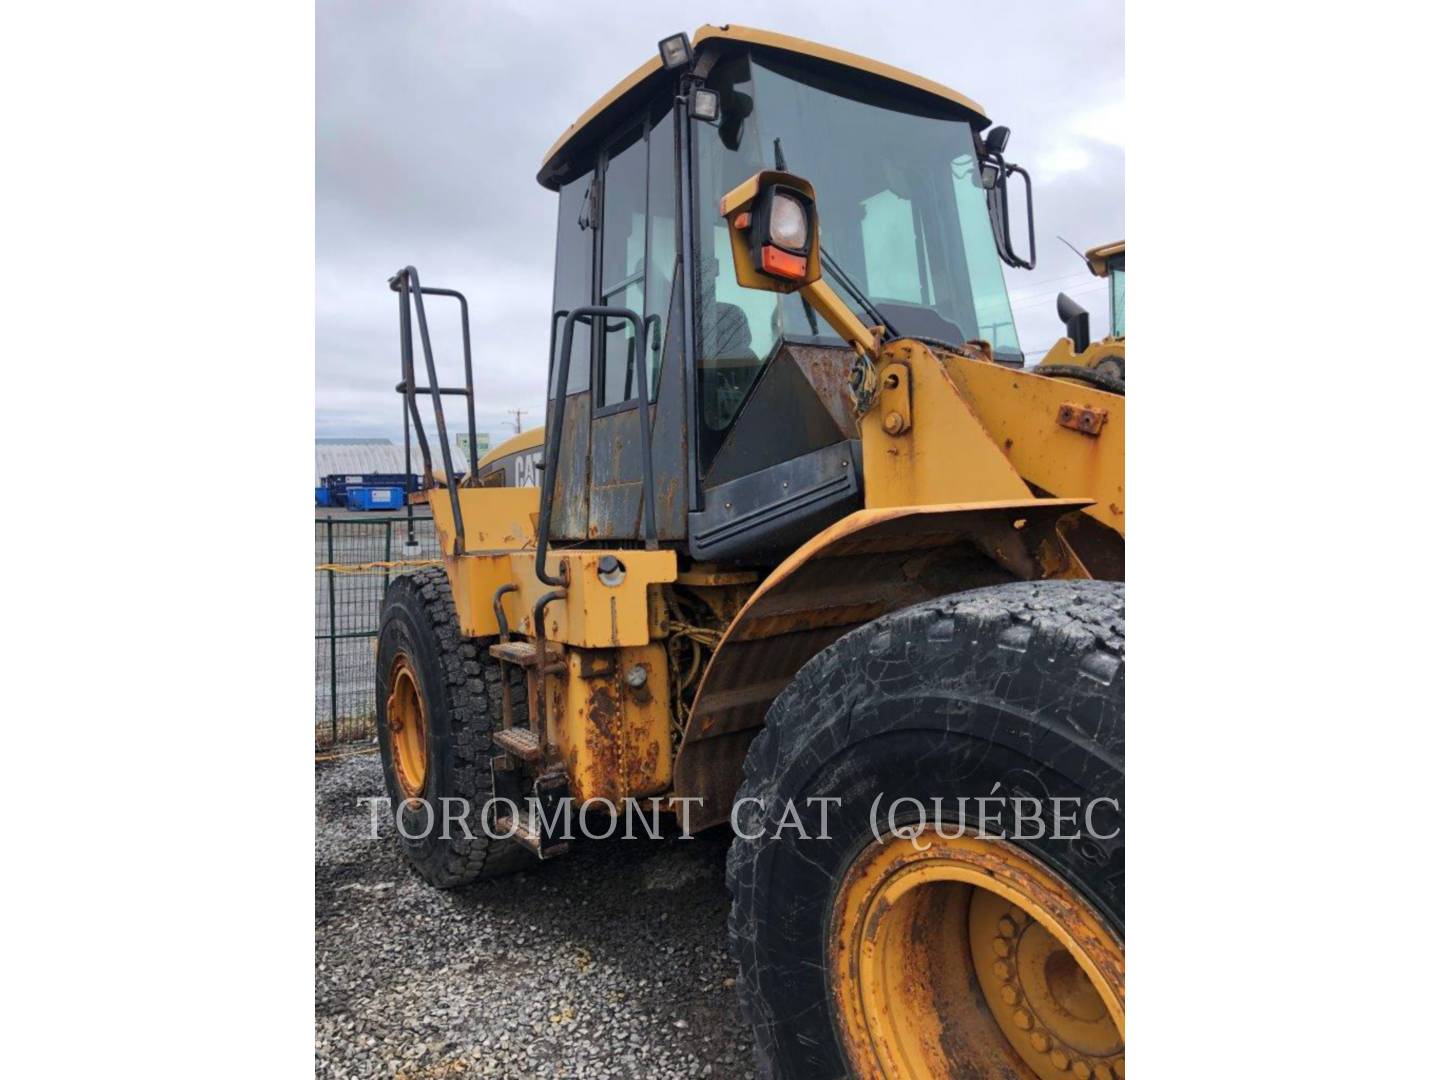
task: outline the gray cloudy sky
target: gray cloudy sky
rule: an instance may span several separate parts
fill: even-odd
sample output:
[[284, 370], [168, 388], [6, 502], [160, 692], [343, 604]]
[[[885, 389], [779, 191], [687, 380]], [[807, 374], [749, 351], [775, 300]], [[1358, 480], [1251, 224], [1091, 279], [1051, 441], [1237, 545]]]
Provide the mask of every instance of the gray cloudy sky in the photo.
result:
[[[731, 21], [809, 38], [912, 70], [965, 93], [1013, 131], [1007, 156], [1030, 169], [1036, 183], [1037, 269], [1006, 272], [1022, 344], [1032, 361], [1058, 336], [1054, 294], [1061, 287], [1090, 309], [1095, 330], [1107, 327], [1104, 286], [1054, 237], [1061, 234], [1082, 250], [1124, 234], [1123, 5], [1116, 0], [1055, 3], [786, 1], [560, 3], [555, 0], [413, 0], [403, 3], [320, 0], [317, 7], [316, 434], [399, 437], [397, 304], [385, 281], [400, 266], [413, 262], [426, 284], [459, 288], [470, 300], [480, 428], [504, 437], [507, 409], [525, 409], [524, 427], [542, 422], [556, 199], [534, 181], [542, 154], [586, 107], [653, 52], [658, 38], [703, 24]], [[459, 336], [454, 304], [430, 306], [438, 365], [459, 379]]]

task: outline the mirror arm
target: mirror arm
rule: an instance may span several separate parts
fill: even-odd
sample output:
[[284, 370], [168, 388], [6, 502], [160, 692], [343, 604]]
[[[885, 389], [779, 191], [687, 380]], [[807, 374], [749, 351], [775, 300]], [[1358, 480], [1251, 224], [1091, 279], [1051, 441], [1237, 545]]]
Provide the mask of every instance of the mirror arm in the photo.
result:
[[880, 338], [875, 328], [865, 326], [841, 298], [822, 278], [799, 289], [802, 297], [841, 338], [873, 361], [878, 358], [880, 349]]
[[[1008, 164], [1005, 167], [1007, 175], [1012, 172], [1020, 174], [1025, 183], [1027, 228], [1029, 236], [1029, 256], [1028, 261], [1019, 259], [1014, 253], [1011, 245], [1011, 255], [1016, 258], [1016, 265], [1021, 268], [1027, 269], [1033, 269], [1036, 263], [1035, 232], [1033, 213], [1033, 200], [1031, 180], [1027, 171], [1018, 165]], [[1011, 244], [1007, 228], [1007, 245]]]
[[[998, 255], [1007, 266], [1029, 270], [1034, 268], [1036, 259], [1032, 187], [1028, 172], [1019, 166], [1006, 162], [1001, 154], [995, 153], [988, 156], [985, 162], [997, 168], [996, 184], [985, 193]], [[1008, 195], [1008, 177], [1014, 173], [1019, 173], [1025, 184], [1027, 227], [1029, 231], [1029, 256], [1028, 261], [1015, 253], [1011, 234]]]

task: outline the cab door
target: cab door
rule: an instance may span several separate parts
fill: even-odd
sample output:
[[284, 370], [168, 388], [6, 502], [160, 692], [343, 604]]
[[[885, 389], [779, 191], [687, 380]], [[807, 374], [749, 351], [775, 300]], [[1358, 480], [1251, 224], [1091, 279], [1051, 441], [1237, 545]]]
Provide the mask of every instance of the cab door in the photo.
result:
[[[673, 117], [667, 105], [640, 117], [602, 149], [598, 166], [601, 209], [596, 266], [596, 304], [631, 310], [642, 317], [642, 332], [638, 338], [631, 320], [618, 318], [593, 327], [595, 368], [592, 377], [590, 452], [591, 474], [587, 536], [599, 539], [636, 539], [642, 535], [643, 456], [647, 451], [641, 440], [640, 408], [651, 409], [650, 429], [655, 430], [654, 405], [659, 394], [665, 338], [676, 259], [675, 171]], [[677, 456], [673, 452], [654, 447], [652, 460], [657, 464]], [[643, 365], [649, 400], [640, 400], [640, 371]]]

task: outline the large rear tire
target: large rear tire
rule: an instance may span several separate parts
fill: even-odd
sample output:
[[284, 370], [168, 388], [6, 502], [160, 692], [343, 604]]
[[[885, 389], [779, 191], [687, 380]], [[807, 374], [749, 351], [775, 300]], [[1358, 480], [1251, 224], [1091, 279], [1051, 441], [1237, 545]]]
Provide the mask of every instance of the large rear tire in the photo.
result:
[[[385, 593], [377, 649], [377, 733], [387, 792], [395, 814], [400, 847], [408, 862], [431, 884], [447, 889], [524, 868], [534, 857], [512, 840], [488, 837], [481, 824], [492, 789], [490, 732], [499, 719], [503, 688], [500, 665], [489, 655], [487, 639], [462, 638], [448, 580], [443, 568], [429, 567], [393, 579]], [[526, 705], [523, 680], [513, 677], [509, 689], [517, 723], [525, 723]]]
[[[851, 632], [809, 662], [775, 703], [747, 756], [728, 868], [731, 945], [740, 968], [740, 997], [754, 1029], [760, 1074], [786, 1078], [955, 1075], [1051, 1080], [1123, 1077], [1123, 732], [1124, 616], [1122, 583], [1056, 581], [1016, 583], [957, 594], [890, 614]], [[1095, 807], [1090, 820], [1051, 826], [1045, 839], [1010, 814], [1019, 798], [1058, 799], [1067, 818], [1073, 807]], [[912, 841], [872, 828], [872, 808], [899, 805], [898, 824], [915, 823], [920, 804], [933, 827], [940, 798], [943, 835], [930, 828]]]

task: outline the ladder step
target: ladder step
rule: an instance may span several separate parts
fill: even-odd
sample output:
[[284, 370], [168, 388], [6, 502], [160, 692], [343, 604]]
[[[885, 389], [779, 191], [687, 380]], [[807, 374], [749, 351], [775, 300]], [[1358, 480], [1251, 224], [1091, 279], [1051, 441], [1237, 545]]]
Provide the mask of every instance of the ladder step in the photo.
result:
[[[513, 641], [495, 643], [490, 646], [490, 654], [497, 659], [526, 668], [538, 667], [537, 652], [534, 642], [522, 640]], [[546, 642], [547, 663], [544, 669], [544, 674], [559, 674], [565, 671], [563, 647], [559, 643]]]
[[516, 640], [512, 641], [495, 643], [490, 646], [490, 654], [497, 659], [527, 667], [535, 665], [536, 649], [532, 641]]
[[542, 756], [542, 748], [535, 733], [528, 728], [512, 727], [494, 732], [491, 737], [494, 744], [503, 751], [529, 762], [538, 762]]
[[[570, 845], [563, 840], [544, 843], [538, 823], [534, 822], [528, 810], [523, 810], [520, 820], [514, 824], [513, 839], [542, 859], [551, 858], [565, 853]], [[510, 833], [512, 828], [512, 819], [508, 816], [498, 816], [495, 823], [497, 832], [502, 835]]]

